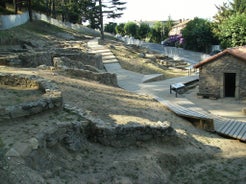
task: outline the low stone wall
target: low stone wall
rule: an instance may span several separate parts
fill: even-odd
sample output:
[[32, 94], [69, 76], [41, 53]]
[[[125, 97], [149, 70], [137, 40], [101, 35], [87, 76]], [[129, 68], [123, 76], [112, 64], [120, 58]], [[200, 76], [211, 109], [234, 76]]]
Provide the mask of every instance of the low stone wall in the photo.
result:
[[84, 78], [92, 80], [97, 81], [100, 83], [112, 86], [118, 86], [117, 82], [117, 78], [116, 74], [108, 73], [97, 73], [90, 71], [86, 70], [76, 69], [66, 68], [68, 69], [64, 69], [64, 71], [71, 75], [75, 77]]
[[138, 122], [125, 125], [119, 125], [115, 124], [113, 125], [109, 125], [101, 120], [97, 119], [83, 111], [82, 109], [75, 108], [65, 104], [64, 109], [77, 114], [89, 120], [85, 127], [84, 125], [85, 130], [84, 132], [90, 141], [99, 143], [106, 146], [120, 147], [124, 147], [132, 145], [136, 145], [140, 142], [146, 142], [150, 141], [157, 140], [163, 141], [172, 139], [176, 137], [176, 132], [171, 126], [169, 122], [157, 122], [153, 124], [145, 125], [137, 123]]
[[35, 52], [31, 53], [25, 52], [26, 53], [13, 54], [9, 56], [0, 57], [0, 65], [4, 65], [14, 67], [36, 67], [40, 65], [44, 65], [44, 64], [48, 66], [52, 66], [52, 58], [55, 54], [55, 52], [51, 52], [41, 51], [39, 52]]
[[102, 56], [100, 55], [89, 53], [87, 53], [79, 51], [74, 51], [66, 49], [56, 49], [56, 52], [55, 57], [59, 57], [63, 56], [76, 61], [83, 64], [84, 65], [88, 65], [93, 66], [99, 69], [100, 70], [104, 69], [104, 66], [102, 60]]
[[104, 66], [102, 62], [102, 57], [99, 55], [87, 53], [85, 53], [68, 49], [55, 49], [51, 51], [45, 51], [29, 52], [13, 54], [10, 56], [0, 57], [0, 65], [3, 65], [17, 67], [36, 67], [40, 65], [53, 66], [53, 58], [55, 57], [59, 57], [64, 56], [73, 60], [75, 60], [79, 63], [81, 63], [85, 65], [89, 65], [97, 68], [100, 70], [104, 69]]
[[121, 147], [129, 146], [131, 145], [135, 145], [139, 142], [145, 142], [153, 140], [162, 140], [168, 138], [175, 135], [175, 132], [168, 122], [156, 122], [156, 124], [148, 125], [144, 125], [136, 123], [127, 125], [117, 125], [114, 127], [106, 127], [102, 125], [101, 126], [96, 124], [90, 124], [89, 130], [86, 131], [91, 133], [88, 136], [91, 141], [100, 143], [100, 144], [108, 146]]
[[54, 68], [63, 71], [61, 72], [66, 72], [68, 75], [80, 78], [85, 78], [91, 80], [97, 81], [100, 83], [113, 86], [118, 86], [116, 74], [108, 73], [106, 73], [101, 70], [99, 70], [95, 67], [88, 65], [84, 65], [83, 62], [80, 62], [76, 60], [72, 60], [68, 58], [63, 56], [64, 57], [54, 57], [53, 60]]
[[21, 25], [25, 23], [29, 20], [29, 14], [28, 12], [24, 12], [26, 13], [15, 15], [0, 15], [0, 30], [11, 29], [9, 28], [15, 27]]
[[0, 107], [0, 121], [16, 118], [28, 116], [42, 112], [50, 109], [62, 107], [63, 104], [62, 99], [62, 95], [60, 91], [58, 91], [58, 89], [55, 84], [52, 83], [36, 76], [21, 75], [17, 75], [4, 73], [0, 73], [0, 84], [3, 85], [7, 85], [17, 87], [21, 87], [34, 88], [38, 87], [43, 93], [38, 100], [29, 102], [25, 102], [15, 105], [13, 105], [5, 107]]
[[148, 125], [133, 124], [125, 125], [114, 125], [110, 126], [88, 114], [84, 111], [75, 107], [72, 107], [66, 104], [63, 109], [69, 113], [73, 113], [81, 117], [80, 121], [58, 122], [52, 126], [48, 127], [41, 132], [31, 138], [28, 142], [24, 143], [16, 142], [10, 150], [6, 154], [6, 156], [11, 157], [20, 157], [33, 156], [42, 149], [51, 148], [60, 144], [70, 151], [77, 152], [81, 151], [86, 148], [85, 139], [87, 139], [93, 142], [99, 143], [106, 146], [119, 147], [136, 146], [144, 142], [153, 141], [170, 142], [170, 140], [177, 140], [179, 139], [175, 131], [168, 122], [157, 122], [156, 124]]

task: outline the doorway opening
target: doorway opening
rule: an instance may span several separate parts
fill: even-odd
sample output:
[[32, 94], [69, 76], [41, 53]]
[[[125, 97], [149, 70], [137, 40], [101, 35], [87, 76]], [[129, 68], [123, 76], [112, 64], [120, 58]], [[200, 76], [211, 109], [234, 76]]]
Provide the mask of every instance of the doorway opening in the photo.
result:
[[236, 81], [236, 73], [224, 73], [224, 91], [225, 97], [235, 97]]

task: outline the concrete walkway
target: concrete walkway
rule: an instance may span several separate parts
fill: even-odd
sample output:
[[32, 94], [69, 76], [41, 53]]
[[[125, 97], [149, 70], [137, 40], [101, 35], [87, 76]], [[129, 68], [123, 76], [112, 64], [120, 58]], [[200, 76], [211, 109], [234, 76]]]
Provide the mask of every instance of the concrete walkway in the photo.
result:
[[[171, 108], [171, 104], [176, 104], [173, 106], [184, 108], [193, 112], [197, 112], [200, 117], [201, 113], [204, 117], [209, 117], [214, 120], [214, 129], [217, 133], [225, 135], [245, 141], [246, 141], [246, 123], [241, 121], [232, 121], [237, 124], [231, 124], [232, 120], [230, 119], [214, 115], [200, 107], [196, 105], [192, 102], [183, 96], [178, 96], [178, 98], [175, 97], [175, 94], [170, 94], [170, 85], [177, 83], [185, 83], [193, 80], [198, 79], [198, 75], [183, 77], [174, 78], [161, 81], [154, 82], [144, 83], [145, 81], [158, 76], [158, 74], [150, 75], [145, 75], [123, 69], [120, 65], [117, 59], [109, 49], [102, 45], [98, 45], [98, 40], [97, 38], [88, 42], [88, 47], [90, 48], [90, 52], [93, 53], [101, 54], [102, 58], [106, 71], [110, 73], [114, 73], [117, 75], [118, 85], [122, 88], [128, 91], [135, 92], [141, 94], [146, 94], [151, 96], [157, 100], [165, 106], [171, 110], [175, 112], [175, 109]], [[234, 132], [238, 134], [234, 136]], [[240, 136], [239, 138], [238, 133]], [[240, 130], [237, 129], [240, 128]]]

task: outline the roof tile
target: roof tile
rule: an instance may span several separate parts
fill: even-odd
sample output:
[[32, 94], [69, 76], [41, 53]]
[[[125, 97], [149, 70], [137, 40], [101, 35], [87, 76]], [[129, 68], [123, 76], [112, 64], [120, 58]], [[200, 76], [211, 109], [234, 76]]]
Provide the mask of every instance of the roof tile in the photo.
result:
[[233, 56], [246, 61], [246, 44], [245, 46], [230, 48], [223, 50], [225, 51], [220, 52], [217, 54], [208, 58], [207, 58], [204, 60], [195, 65], [194, 64], [194, 68], [198, 68], [202, 66], [203, 65], [215, 60], [220, 57], [227, 54], [233, 55]]

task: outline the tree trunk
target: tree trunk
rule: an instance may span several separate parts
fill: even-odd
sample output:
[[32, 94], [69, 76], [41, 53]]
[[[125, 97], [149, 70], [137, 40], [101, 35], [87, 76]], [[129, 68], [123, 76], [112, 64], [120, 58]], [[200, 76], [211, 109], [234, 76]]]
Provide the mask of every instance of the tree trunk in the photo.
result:
[[30, 21], [34, 20], [32, 18], [32, 13], [31, 4], [31, 0], [28, 0], [28, 9]]
[[6, 8], [6, 4], [5, 0], [0, 0], [0, 7]]
[[52, 17], [55, 18], [56, 18], [56, 5], [55, 2], [56, 4], [55, 0], [52, 0]]
[[103, 26], [104, 28], [103, 23], [103, 18], [102, 5], [102, 1], [100, 0], [99, 1], [99, 2], [100, 16], [99, 14], [100, 18], [100, 28], [101, 36], [101, 40], [104, 40], [104, 33]]

